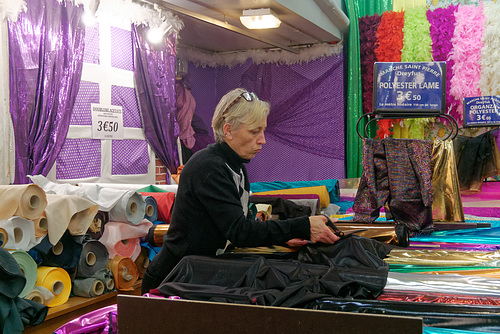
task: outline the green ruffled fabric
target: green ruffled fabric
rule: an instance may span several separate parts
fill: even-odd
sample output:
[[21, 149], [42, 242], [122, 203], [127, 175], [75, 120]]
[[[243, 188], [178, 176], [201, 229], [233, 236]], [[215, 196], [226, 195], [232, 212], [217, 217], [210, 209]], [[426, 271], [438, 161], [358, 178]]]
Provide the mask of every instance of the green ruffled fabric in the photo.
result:
[[[414, 62], [433, 61], [432, 50], [432, 40], [430, 34], [430, 24], [426, 15], [427, 9], [424, 7], [419, 7], [405, 10], [405, 21], [403, 31], [404, 35], [403, 40], [403, 46], [401, 58], [401, 62]], [[430, 120], [429, 118], [423, 118], [419, 119], [404, 119], [404, 125], [409, 127], [409, 138], [424, 139], [425, 127], [429, 124]]]

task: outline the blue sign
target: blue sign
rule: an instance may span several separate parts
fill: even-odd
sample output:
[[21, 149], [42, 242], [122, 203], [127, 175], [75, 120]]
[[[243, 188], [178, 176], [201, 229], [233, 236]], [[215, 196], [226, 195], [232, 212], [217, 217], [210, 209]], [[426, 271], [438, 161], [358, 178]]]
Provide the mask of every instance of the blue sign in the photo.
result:
[[375, 84], [374, 91], [375, 95], [374, 106], [374, 112], [388, 111], [399, 112], [410, 112], [437, 114], [444, 113], [446, 70], [445, 62], [377, 62], [375, 65]]
[[464, 127], [483, 126], [495, 126], [500, 124], [500, 96], [482, 96], [478, 97], [468, 97], [464, 98]]

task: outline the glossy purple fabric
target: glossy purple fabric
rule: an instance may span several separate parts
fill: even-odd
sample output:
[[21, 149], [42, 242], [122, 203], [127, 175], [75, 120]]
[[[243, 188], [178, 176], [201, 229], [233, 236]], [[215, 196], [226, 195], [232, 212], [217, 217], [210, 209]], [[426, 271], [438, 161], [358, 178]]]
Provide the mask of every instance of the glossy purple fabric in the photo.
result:
[[74, 319], [58, 328], [53, 332], [57, 334], [117, 334], [117, 305], [113, 304], [88, 313]]
[[75, 7], [71, 1], [64, 1], [60, 3], [56, 0], [27, 0], [27, 12], [20, 14], [17, 22], [8, 22], [9, 44], [9, 69], [10, 109], [14, 128], [16, 152], [15, 184], [28, 183], [27, 175], [41, 174], [46, 176], [52, 167], [65, 140], [69, 125], [71, 113], [80, 82], [83, 62], [84, 38], [85, 29], [81, 19], [83, 12], [83, 6]]
[[176, 139], [179, 135], [179, 126], [176, 119], [175, 70], [176, 57], [175, 44], [175, 37], [171, 35], [164, 39], [164, 44], [156, 48], [148, 43], [146, 39], [147, 27], [132, 25], [132, 32], [134, 55], [134, 71], [140, 108], [142, 115], [145, 137], [157, 156], [172, 173], [176, 173], [176, 169], [179, 163], [179, 159], [176, 146]]

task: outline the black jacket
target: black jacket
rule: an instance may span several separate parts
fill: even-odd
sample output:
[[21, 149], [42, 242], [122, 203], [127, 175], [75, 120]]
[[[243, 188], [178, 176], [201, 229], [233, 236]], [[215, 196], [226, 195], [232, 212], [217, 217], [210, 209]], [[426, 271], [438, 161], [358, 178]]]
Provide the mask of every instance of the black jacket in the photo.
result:
[[283, 243], [293, 238], [310, 239], [310, 228], [308, 216], [285, 220], [275, 221], [256, 221], [245, 217], [240, 199], [239, 191], [233, 180], [232, 174], [227, 166], [237, 173], [242, 169], [245, 179], [245, 188], [248, 192], [250, 188], [244, 163], [248, 162], [236, 154], [226, 143], [211, 145], [193, 155], [182, 170], [169, 229], [164, 238], [162, 249], [149, 265], [143, 280], [143, 293], [158, 286], [167, 275], [182, 258], [187, 255], [202, 255], [215, 256], [218, 249], [224, 249], [227, 240], [231, 241], [236, 247], [246, 247], [269, 246]]

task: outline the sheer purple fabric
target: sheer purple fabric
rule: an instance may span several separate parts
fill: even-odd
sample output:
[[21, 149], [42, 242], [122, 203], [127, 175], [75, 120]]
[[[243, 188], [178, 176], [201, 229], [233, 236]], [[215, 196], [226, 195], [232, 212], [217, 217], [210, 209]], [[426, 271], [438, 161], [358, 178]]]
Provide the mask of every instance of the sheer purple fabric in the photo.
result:
[[84, 36], [85, 30], [80, 18], [83, 13], [83, 6], [76, 7], [69, 1], [61, 4], [56, 0], [27, 0], [27, 12], [19, 15], [18, 22], [8, 22], [9, 44], [9, 64], [10, 110], [14, 128], [16, 153], [15, 184], [29, 183], [27, 175], [48, 174], [66, 138], [72, 109], [80, 82], [83, 62]]
[[343, 65], [342, 57], [332, 58], [332, 64], [319, 77], [308, 78], [305, 73], [298, 72], [299, 66], [277, 66], [273, 64], [252, 64], [243, 75], [241, 81], [241, 86], [256, 93], [262, 100], [269, 101], [271, 105], [271, 111], [268, 118], [268, 126], [265, 134], [272, 137], [283, 144], [311, 154], [334, 159], [344, 160], [344, 145], [343, 134], [336, 140], [334, 133], [343, 132], [344, 119], [343, 114], [344, 105], [342, 85], [333, 85], [332, 79], [337, 80], [342, 77]]
[[145, 137], [157, 156], [172, 173], [176, 173], [176, 168], [179, 163], [178, 153], [176, 147], [176, 139], [179, 135], [179, 126], [176, 119], [175, 72], [176, 53], [175, 48], [175, 37], [171, 35], [165, 39], [165, 44], [157, 48], [149, 45], [146, 39], [147, 27], [142, 25], [137, 27], [133, 25], [132, 30], [134, 53], [134, 71], [140, 108], [142, 115]]

